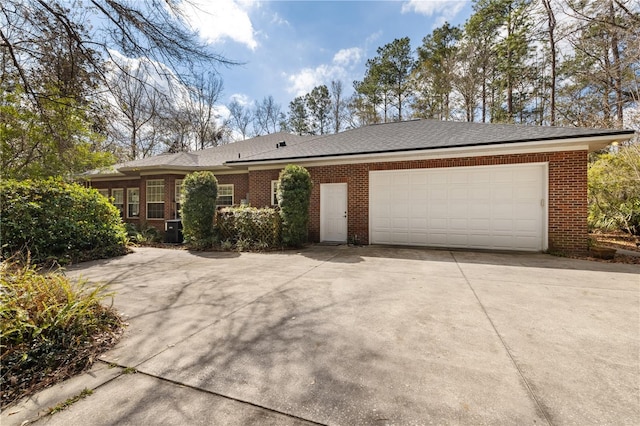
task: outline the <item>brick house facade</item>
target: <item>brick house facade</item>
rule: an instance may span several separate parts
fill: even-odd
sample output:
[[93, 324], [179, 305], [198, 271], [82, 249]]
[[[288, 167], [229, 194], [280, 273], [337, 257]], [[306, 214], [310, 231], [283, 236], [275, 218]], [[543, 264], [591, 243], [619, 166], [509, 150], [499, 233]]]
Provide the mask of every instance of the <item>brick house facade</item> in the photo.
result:
[[[587, 151], [568, 151], [531, 154], [452, 158], [429, 160], [346, 164], [331, 166], [307, 166], [314, 184], [311, 195], [310, 212], [309, 237], [312, 242], [320, 241], [320, 183], [347, 183], [348, 193], [348, 236], [353, 237], [357, 236], [360, 243], [369, 244], [369, 170], [391, 170], [473, 166], [548, 162], [549, 166], [549, 208], [548, 241], [550, 250], [565, 252], [582, 252], [587, 250], [587, 155]], [[258, 207], [270, 206], [271, 180], [277, 180], [281, 169], [249, 171], [249, 191], [252, 195], [251, 204]]]
[[[294, 135], [280, 134], [229, 144], [227, 160], [203, 168], [214, 171], [220, 185], [233, 185], [233, 203], [237, 205], [244, 201], [255, 207], [272, 206], [274, 182], [285, 164], [292, 163], [307, 167], [313, 182], [310, 207], [309, 239], [313, 242], [321, 241], [321, 188], [323, 184], [346, 184], [346, 238], [365, 244], [373, 243], [370, 204], [370, 177], [372, 172], [388, 171], [453, 170], [457, 169], [474, 170], [483, 166], [513, 166], [540, 165], [545, 174], [541, 181], [545, 185], [544, 206], [542, 249], [564, 252], [583, 252], [587, 250], [587, 156], [590, 151], [606, 147], [610, 142], [631, 138], [632, 131], [596, 131], [584, 129], [532, 128], [526, 134], [540, 133], [529, 140], [516, 134], [523, 129], [518, 126], [497, 126], [504, 134], [495, 132], [495, 125], [474, 125], [447, 122], [443, 134], [462, 127], [464, 137], [478, 139], [486, 137], [507, 139], [499, 142], [464, 144], [444, 141], [434, 148], [429, 146], [426, 129], [437, 131], [444, 122], [419, 121], [415, 122], [396, 123], [354, 130], [330, 136], [295, 139]], [[164, 220], [176, 218], [176, 180], [183, 179], [190, 166], [180, 165], [181, 170], [170, 170], [166, 157], [160, 159], [164, 164], [153, 164], [154, 159], [123, 167], [119, 177], [98, 176], [90, 179], [92, 187], [112, 190], [118, 188], [139, 188], [140, 217], [124, 219], [139, 224], [143, 222], [164, 230]], [[147, 181], [160, 179], [164, 182], [164, 218], [154, 219], [147, 218], [146, 193]], [[378, 147], [392, 145], [395, 137], [403, 147], [391, 155]], [[366, 143], [377, 138], [379, 132], [383, 134], [378, 145]], [[517, 135], [508, 140], [507, 130]], [[125, 175], [138, 173], [136, 179]], [[264, 144], [256, 150], [255, 143]]]

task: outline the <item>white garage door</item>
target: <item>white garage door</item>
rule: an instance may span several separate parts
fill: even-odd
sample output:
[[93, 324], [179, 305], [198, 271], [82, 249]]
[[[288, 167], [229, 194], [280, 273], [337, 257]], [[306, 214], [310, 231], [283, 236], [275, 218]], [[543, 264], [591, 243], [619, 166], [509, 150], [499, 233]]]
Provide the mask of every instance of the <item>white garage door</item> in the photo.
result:
[[420, 245], [446, 247], [520, 250], [538, 251], [545, 249], [546, 195], [546, 164], [527, 164], [523, 165], [510, 165], [379, 171], [371, 171], [369, 176], [370, 242], [376, 244]]

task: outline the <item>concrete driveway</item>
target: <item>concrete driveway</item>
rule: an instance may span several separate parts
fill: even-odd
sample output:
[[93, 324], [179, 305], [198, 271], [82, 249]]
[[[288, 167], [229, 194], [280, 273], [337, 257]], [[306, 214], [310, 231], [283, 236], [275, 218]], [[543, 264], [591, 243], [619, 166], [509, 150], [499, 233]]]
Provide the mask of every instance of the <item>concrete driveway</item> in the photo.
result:
[[[117, 293], [115, 304], [131, 323], [122, 341], [88, 372], [3, 413], [2, 424], [19, 424], [39, 409], [50, 407], [88, 386], [96, 392], [62, 412], [40, 419], [39, 424], [55, 425], [172, 424], [340, 424], [344, 425], [427, 424], [636, 424], [640, 415], [640, 266], [607, 264], [532, 254], [510, 254], [375, 247], [312, 247], [305, 250], [264, 254], [202, 253], [144, 247], [123, 258], [82, 264], [68, 274], [110, 283]], [[124, 367], [134, 367], [138, 373], [128, 374]]]

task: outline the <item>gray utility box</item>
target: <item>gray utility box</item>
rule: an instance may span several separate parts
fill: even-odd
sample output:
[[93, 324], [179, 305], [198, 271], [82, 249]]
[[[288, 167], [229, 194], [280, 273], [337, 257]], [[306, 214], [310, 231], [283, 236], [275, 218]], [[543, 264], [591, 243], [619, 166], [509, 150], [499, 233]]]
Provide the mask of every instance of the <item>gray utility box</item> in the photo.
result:
[[169, 220], [165, 221], [165, 243], [183, 243], [182, 224], [181, 219], [177, 219], [173, 220]]

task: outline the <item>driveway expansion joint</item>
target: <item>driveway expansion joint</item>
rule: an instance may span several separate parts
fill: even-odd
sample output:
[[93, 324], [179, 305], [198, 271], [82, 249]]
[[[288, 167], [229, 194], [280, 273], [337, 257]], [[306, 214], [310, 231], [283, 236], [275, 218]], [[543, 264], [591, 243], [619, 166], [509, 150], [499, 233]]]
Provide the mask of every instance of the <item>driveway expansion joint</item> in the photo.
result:
[[[289, 413], [281, 411], [262, 405], [238, 398], [213, 391], [188, 384], [160, 376], [149, 373], [136, 369], [135, 373], [178, 386], [190, 389], [236, 402], [247, 405], [279, 415], [298, 420], [314, 425], [323, 426], [329, 426], [323, 423], [322, 423]], [[103, 385], [129, 373], [120, 372], [120, 374], [95, 388], [96, 390]], [[115, 366], [126, 369], [127, 367], [101, 361], [111, 366]]]
[[454, 252], [450, 251], [450, 254], [464, 279], [479, 305], [505, 350], [514, 367], [521, 378], [527, 390], [527, 392], [538, 408], [543, 415], [548, 425], [553, 426], [553, 422], [551, 420], [549, 415], [536, 395], [532, 387], [510, 351], [504, 339], [497, 329], [494, 323], [472, 285], [469, 279], [464, 272], [457, 259]]

